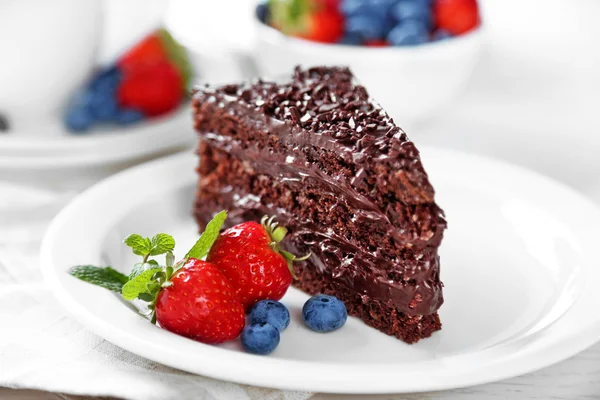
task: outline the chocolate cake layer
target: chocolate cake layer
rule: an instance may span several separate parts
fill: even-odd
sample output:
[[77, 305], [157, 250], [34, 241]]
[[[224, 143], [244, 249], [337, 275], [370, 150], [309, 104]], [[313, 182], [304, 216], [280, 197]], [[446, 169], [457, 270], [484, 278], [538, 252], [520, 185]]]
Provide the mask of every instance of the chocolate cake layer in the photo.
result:
[[[195, 126], [200, 135], [200, 178], [195, 214], [202, 227], [217, 210], [229, 209], [231, 224], [275, 213], [290, 231], [286, 244], [288, 250], [301, 254], [311, 250], [313, 256], [297, 267], [301, 279], [296, 285], [305, 291], [326, 290], [343, 299], [351, 312], [377, 328], [410, 342], [429, 335], [440, 327], [436, 312], [443, 301], [437, 251], [446, 225], [442, 210], [434, 203], [434, 192], [423, 169], [416, 148], [378, 105], [370, 100], [363, 87], [355, 85], [349, 70], [340, 68], [318, 68], [305, 71], [296, 70], [292, 82], [280, 84], [259, 81], [252, 84], [200, 89], [194, 95]], [[374, 308], [387, 313], [376, 319], [372, 315]]]

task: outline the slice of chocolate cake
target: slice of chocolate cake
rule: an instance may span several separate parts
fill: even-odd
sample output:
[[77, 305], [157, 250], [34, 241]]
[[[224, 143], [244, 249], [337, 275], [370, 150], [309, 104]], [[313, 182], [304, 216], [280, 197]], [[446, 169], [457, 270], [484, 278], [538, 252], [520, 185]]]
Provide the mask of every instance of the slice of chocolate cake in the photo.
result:
[[229, 209], [229, 225], [260, 218], [264, 215], [278, 215], [278, 221], [288, 227], [289, 232], [283, 247], [294, 254], [313, 253], [309, 260], [295, 264], [298, 279], [294, 286], [310, 294], [324, 293], [335, 295], [346, 303], [349, 314], [359, 317], [368, 325], [411, 344], [442, 328], [437, 312], [443, 301], [438, 251], [446, 224], [443, 212], [434, 202], [434, 191], [422, 166], [418, 150], [380, 106], [369, 97], [365, 88], [356, 84], [349, 69], [320, 67], [306, 70], [296, 69], [291, 80], [283, 84], [259, 80], [248, 84], [196, 89], [193, 101], [195, 127], [199, 134], [200, 177], [194, 214], [202, 230], [216, 211]]

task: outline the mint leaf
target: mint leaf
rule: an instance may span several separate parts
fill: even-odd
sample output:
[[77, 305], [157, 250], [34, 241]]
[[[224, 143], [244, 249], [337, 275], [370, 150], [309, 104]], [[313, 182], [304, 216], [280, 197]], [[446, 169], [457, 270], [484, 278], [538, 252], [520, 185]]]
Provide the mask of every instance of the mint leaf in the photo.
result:
[[175, 241], [172, 236], [163, 233], [159, 233], [152, 237], [151, 242], [151, 247], [149, 253], [152, 256], [158, 255], [173, 251], [175, 245]]
[[143, 272], [150, 269], [154, 269], [160, 266], [159, 265], [155, 260], [149, 260], [148, 262], [144, 263], [136, 263], [133, 267], [130, 273], [129, 278], [130, 279], [132, 279], [139, 275]]
[[162, 268], [154, 268], [146, 270], [127, 282], [122, 288], [122, 295], [124, 299], [130, 301], [136, 299], [140, 294], [144, 293], [148, 293], [147, 285], [154, 280], [152, 278], [155, 273], [162, 271]]
[[145, 238], [138, 234], [132, 234], [124, 239], [124, 243], [128, 246], [132, 248], [134, 254], [141, 256], [147, 256], [150, 252], [152, 248], [152, 244], [150, 238]]
[[200, 259], [206, 256], [215, 241], [218, 237], [221, 229], [227, 217], [226, 211], [221, 211], [208, 223], [205, 230], [189, 252], [186, 254], [186, 258], [193, 258]]
[[121, 292], [123, 286], [127, 283], [129, 278], [125, 275], [117, 271], [110, 267], [103, 268], [90, 265], [80, 265], [72, 268], [68, 271], [71, 275], [79, 279], [107, 289], [116, 292]]

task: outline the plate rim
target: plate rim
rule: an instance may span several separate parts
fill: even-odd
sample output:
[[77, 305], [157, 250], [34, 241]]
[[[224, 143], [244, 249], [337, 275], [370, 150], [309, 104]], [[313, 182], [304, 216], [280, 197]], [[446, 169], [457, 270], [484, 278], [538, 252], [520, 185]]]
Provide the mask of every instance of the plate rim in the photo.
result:
[[[45, 168], [59, 169], [67, 167], [108, 165], [126, 161], [139, 159], [161, 153], [165, 154], [180, 150], [190, 146], [197, 140], [191, 127], [186, 130], [181, 128], [188, 125], [192, 121], [190, 103], [186, 101], [176, 110], [165, 115], [133, 125], [124, 127], [117, 126], [113, 129], [89, 135], [60, 136], [47, 138], [42, 135], [32, 136], [0, 135], [0, 168], [4, 169], [33, 170]], [[96, 152], [99, 146], [108, 149], [112, 151]], [[151, 140], [141, 141], [145, 136]], [[140, 140], [143, 144], [139, 145]]]
[[[486, 373], [474, 374], [457, 382], [453, 382], [452, 376], [456, 371], [446, 374], [437, 381], [429, 381], [424, 385], [424, 380], [397, 379], [402, 376], [399, 372], [392, 373], [388, 370], [399, 368], [397, 364], [374, 365], [367, 373], [369, 380], [360, 379], [359, 374], [352, 365], [336, 363], [321, 363], [264, 357], [235, 352], [193, 342], [198, 348], [198, 356], [204, 355], [212, 361], [192, 367], [174, 359], [172, 354], [165, 354], [164, 348], [159, 356], [156, 348], [148, 343], [132, 343], [123, 329], [117, 328], [94, 316], [62, 287], [58, 279], [58, 266], [53, 266], [52, 255], [54, 238], [77, 207], [82, 207], [95, 196], [113, 185], [133, 179], [157, 168], [165, 168], [184, 162], [189, 162], [193, 154], [184, 153], [152, 161], [121, 172], [98, 183], [82, 193], [66, 206], [52, 222], [43, 239], [41, 250], [41, 269], [47, 283], [60, 304], [82, 324], [111, 343], [146, 358], [172, 367], [215, 378], [246, 384], [290, 390], [354, 394], [380, 394], [453, 389], [501, 380], [528, 373], [548, 366], [570, 357], [591, 346], [600, 339], [600, 315], [581, 329], [570, 332], [564, 338], [558, 337], [560, 348], [542, 336], [541, 342], [546, 346], [535, 350], [530, 348], [491, 363]], [[436, 154], [457, 157], [467, 157], [473, 160], [489, 164], [542, 181], [558, 190], [566, 191], [587, 207], [591, 207], [600, 222], [600, 209], [592, 202], [564, 184], [525, 168], [491, 158], [452, 150], [421, 146], [421, 150], [430, 158]], [[316, 364], [329, 368], [334, 368], [340, 373], [352, 373], [352, 379], [317, 379], [311, 369]], [[457, 358], [458, 365], [467, 361], [462, 358], [485, 353], [479, 351], [463, 356], [447, 356], [443, 359]], [[296, 379], [281, 373], [290, 363], [294, 366]], [[144, 322], [147, 326], [167, 334], [180, 343], [191, 340], [175, 336]], [[419, 361], [404, 365], [407, 373], [417, 364], [431, 361]], [[248, 363], [258, 364], [261, 368], [247, 368]], [[589, 283], [584, 290], [591, 291]], [[543, 352], [552, 346], [552, 352]], [[387, 377], [396, 379], [380, 381]], [[532, 353], [536, 356], [535, 361], [531, 359]], [[507, 365], [514, 367], [501, 369]], [[313, 378], [307, 382], [306, 376]]]

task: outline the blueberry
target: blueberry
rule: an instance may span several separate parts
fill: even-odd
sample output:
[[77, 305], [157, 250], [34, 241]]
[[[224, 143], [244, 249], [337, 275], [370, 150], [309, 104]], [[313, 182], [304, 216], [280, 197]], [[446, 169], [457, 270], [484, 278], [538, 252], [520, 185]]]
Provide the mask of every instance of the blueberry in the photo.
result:
[[111, 66], [100, 71], [93, 77], [88, 86], [91, 91], [95, 93], [115, 93], [118, 86], [121, 80], [121, 73], [119, 69], [115, 66]]
[[368, 13], [376, 16], [382, 20], [389, 16], [391, 9], [397, 2], [397, 0], [369, 0], [369, 9]]
[[362, 36], [358, 33], [352, 32], [348, 32], [344, 34], [344, 36], [340, 39], [339, 43], [347, 45], [359, 45], [363, 43]]
[[268, 4], [262, 2], [257, 5], [256, 10], [256, 15], [259, 20], [260, 21], [266, 24], [268, 23], [269, 17], [269, 9]]
[[8, 120], [1, 115], [0, 116], [0, 132], [3, 132], [8, 131], [9, 127]]
[[388, 14], [382, 21], [383, 29], [384, 33], [383, 38], [387, 37], [389, 33], [397, 24], [398, 23], [391, 14]]
[[96, 74], [88, 86], [86, 92], [89, 97], [90, 111], [93, 117], [100, 121], [113, 121], [117, 119], [119, 112], [116, 97], [116, 92], [121, 79], [121, 74], [119, 70], [116, 66], [103, 69]]
[[427, 1], [417, 0], [401, 0], [391, 8], [391, 14], [397, 21], [402, 22], [409, 20], [414, 20], [423, 22], [428, 28], [431, 26], [431, 10]]
[[278, 329], [269, 323], [260, 323], [256, 324], [246, 325], [241, 335], [241, 341], [244, 348], [249, 353], [265, 355], [271, 353], [278, 345], [280, 341], [280, 334]]
[[311, 329], [318, 332], [328, 332], [336, 330], [342, 327], [345, 323], [347, 319], [347, 311], [343, 302], [333, 296], [325, 295], [317, 295], [309, 299], [304, 305], [302, 311], [305, 324]]
[[91, 105], [92, 100], [94, 96], [93, 92], [88, 88], [86, 88], [76, 93], [71, 100], [70, 106], [74, 108], [84, 108], [88, 109]]
[[83, 107], [74, 107], [68, 111], [64, 121], [68, 129], [74, 132], [83, 132], [89, 129], [93, 125], [94, 120], [87, 108]]
[[367, 14], [363, 15], [358, 15], [347, 18], [345, 27], [346, 31], [346, 34], [359, 35], [364, 41], [382, 39], [385, 35], [385, 29], [384, 25], [380, 19], [374, 16]]
[[340, 6], [340, 11], [347, 16], [366, 14], [369, 10], [369, 0], [342, 0]]
[[341, 12], [348, 17], [369, 15], [381, 20], [385, 18], [389, 13], [390, 8], [397, 0], [342, 0], [340, 7]]
[[250, 324], [268, 323], [276, 327], [281, 332], [287, 328], [290, 322], [290, 315], [288, 309], [280, 302], [272, 300], [262, 300], [254, 305], [250, 313]]
[[448, 39], [452, 37], [452, 34], [449, 32], [443, 29], [437, 29], [432, 35], [432, 41], [439, 41]]
[[116, 119], [116, 122], [120, 124], [125, 125], [131, 124], [139, 121], [143, 119], [144, 115], [140, 111], [133, 109], [123, 109], [118, 112]]
[[413, 20], [407, 20], [396, 25], [387, 36], [387, 40], [393, 45], [398, 46], [410, 46], [422, 44], [428, 41], [428, 31], [424, 24]]
[[89, 107], [91, 115], [95, 118], [100, 121], [112, 121], [116, 120], [119, 114], [119, 110], [117, 102], [114, 94], [105, 92], [97, 92], [92, 94]]

